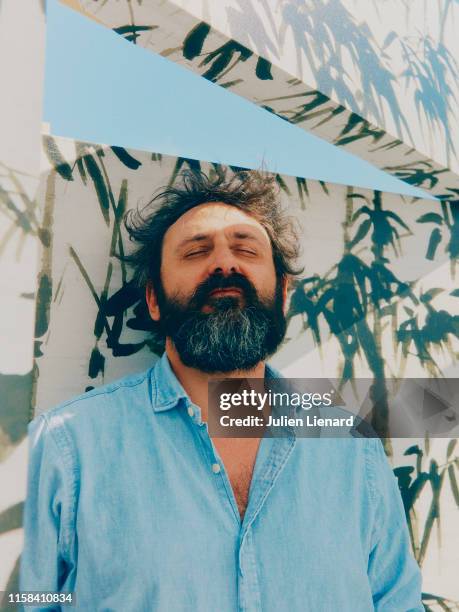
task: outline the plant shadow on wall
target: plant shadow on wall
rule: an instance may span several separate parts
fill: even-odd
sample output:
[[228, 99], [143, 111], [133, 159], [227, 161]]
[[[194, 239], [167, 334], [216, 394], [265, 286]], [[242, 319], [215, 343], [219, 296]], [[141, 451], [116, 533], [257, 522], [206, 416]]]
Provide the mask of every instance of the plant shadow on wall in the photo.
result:
[[[317, 84], [317, 89], [263, 100], [262, 107], [295, 124], [317, 119], [316, 127], [326, 123], [336, 115], [347, 111], [343, 104], [362, 114], [371, 112], [382, 123], [384, 105], [390, 108], [400, 137], [404, 131], [409, 135], [409, 128], [400, 110], [392, 85], [395, 78], [381, 60], [381, 51], [374, 41], [369, 30], [361, 27], [338, 0], [322, 1], [308, 2], [308, 7], [297, 2], [286, 2], [282, 3], [283, 25], [277, 35], [277, 44], [281, 48], [284, 42], [287, 30], [292, 29], [295, 41], [298, 68], [301, 72], [304, 57], [312, 71]], [[183, 56], [188, 60], [200, 60], [199, 66], [203, 77], [226, 88], [230, 88], [239, 83], [241, 78], [224, 82], [225, 77], [241, 62], [245, 62], [254, 55], [252, 50], [233, 39], [214, 49], [202, 51], [212, 29], [204, 21], [193, 28], [184, 39]], [[370, 127], [367, 121], [354, 113], [336, 141], [339, 145], [370, 136], [375, 142], [385, 135], [383, 130]], [[350, 48], [353, 65], [359, 72], [362, 87], [360, 92], [354, 95], [352, 82], [343, 67], [343, 53]], [[255, 66], [255, 76], [261, 80], [272, 80], [271, 63], [259, 56]], [[261, 50], [267, 49], [265, 29], [259, 18], [253, 15]], [[269, 103], [284, 101], [292, 105], [275, 112]], [[242, 20], [241, 14], [232, 7], [229, 16], [234, 23]], [[263, 7], [271, 21], [271, 11], [264, 2]], [[333, 97], [342, 104], [337, 107], [329, 101]], [[289, 84], [299, 84], [293, 78]], [[395, 147], [401, 140], [394, 140]]]
[[[261, 81], [273, 81], [274, 90], [288, 86], [287, 95], [256, 100], [261, 107], [294, 124], [306, 123], [308, 129], [315, 129], [329, 122], [337, 132], [332, 142], [338, 146], [348, 146], [363, 140], [373, 153], [389, 151], [413, 141], [410, 129], [400, 105], [400, 98], [406, 96], [397, 82], [404, 84], [430, 146], [439, 141], [445, 142], [445, 155], [448, 163], [456, 154], [450, 134], [454, 128], [451, 122], [458, 104], [459, 81], [458, 65], [443, 43], [441, 34], [438, 41], [429, 35], [402, 36], [391, 30], [382, 42], [377, 41], [366, 22], [359, 21], [340, 0], [280, 0], [275, 9], [265, 0], [258, 2], [255, 10], [251, 3], [239, 0], [226, 10], [230, 28], [238, 32], [238, 40], [227, 40], [224, 44], [207, 23], [201, 21], [186, 34], [181, 47], [163, 50], [163, 56], [179, 53], [205, 78], [225, 88], [233, 89], [247, 79], [247, 71], [253, 71], [255, 78]], [[297, 50], [297, 67], [300, 72], [306, 65], [312, 73], [317, 89], [312, 89], [295, 78], [280, 82], [263, 54], [279, 54], [290, 32]], [[399, 166], [388, 165], [383, 169], [412, 184], [427, 189], [434, 188], [445, 168], [435, 169], [434, 164], [422, 158]], [[149, 46], [151, 34], [158, 26], [136, 21], [136, 7], [142, 0], [125, 0], [129, 22], [114, 28], [115, 32], [134, 44]], [[106, 3], [87, 0], [85, 4], [96, 16]], [[449, 4], [439, 14], [441, 33], [448, 13]], [[332, 120], [343, 112], [348, 117], [342, 126]], [[275, 11], [279, 10], [282, 16], [282, 26], [276, 26]], [[385, 125], [391, 125], [397, 136], [392, 137], [386, 133]], [[243, 27], [248, 14], [251, 25], [250, 31]], [[410, 4], [404, 2], [409, 22]], [[455, 199], [455, 194], [444, 194], [444, 199]], [[252, 50], [253, 44], [257, 48], [258, 56]], [[271, 28], [268, 36], [267, 23]]]
[[[33, 177], [18, 171], [0, 161], [0, 212], [2, 232], [0, 238], [0, 262], [4, 258], [11, 263], [11, 255], [17, 264], [26, 265], [27, 242], [31, 240], [39, 240], [43, 246], [46, 242], [47, 234], [39, 220], [37, 202], [28, 195], [29, 188], [34, 182]], [[0, 463], [8, 460], [26, 436], [30, 410], [32, 387], [32, 371], [24, 374], [15, 373], [9, 374], [0, 373]], [[22, 523], [23, 502], [18, 502], [0, 513], [0, 537], [20, 528]], [[17, 575], [18, 565], [17, 563], [7, 587], [11, 590], [17, 590]], [[35, 296], [31, 293], [21, 293], [17, 296], [13, 296], [8, 293], [4, 297], [17, 297], [21, 300], [33, 300]], [[14, 347], [5, 347], [9, 356]], [[13, 326], [18, 324], [13, 320], [8, 323]]]
[[[383, 48], [379, 47], [366, 24], [358, 22], [339, 0], [308, 0], [304, 2], [285, 0], [281, 3], [282, 25], [275, 35], [276, 47], [281, 48], [290, 29], [295, 41], [297, 72], [301, 74], [305, 64], [312, 72], [317, 90], [282, 98], [308, 98], [295, 106], [280, 113], [294, 124], [317, 117], [321, 123], [325, 123], [335, 114], [345, 112], [343, 105], [332, 111], [327, 105], [330, 98], [364, 116], [371, 115], [380, 125], [384, 124], [384, 108], [389, 109], [399, 137], [410, 134], [408, 124], [400, 109], [393, 85], [396, 80]], [[211, 52], [203, 53], [203, 45], [211, 30], [207, 24], [201, 23], [192, 30], [185, 39], [182, 52], [188, 61], [202, 56], [201, 67], [208, 66], [202, 76], [225, 86], [231, 86], [220, 81], [239, 61], [245, 61], [254, 54], [249, 48], [231, 41]], [[258, 52], [275, 51], [268, 41], [264, 25], [255, 11], [251, 11], [252, 21], [255, 25]], [[242, 25], [246, 17], [244, 5], [240, 2], [240, 10], [228, 9], [228, 17], [234, 28], [244, 36]], [[269, 62], [260, 59], [256, 67], [256, 75], [260, 80], [272, 79]], [[344, 56], [350, 56], [352, 64], [358, 75], [358, 88], [344, 68]], [[264, 2], [262, 6], [268, 20], [273, 24], [272, 9]], [[391, 43], [392, 37], [384, 44]], [[264, 61], [266, 66], [259, 65]]]
[[[370, 393], [375, 399], [373, 403], [372, 424], [379, 434], [387, 432], [389, 408], [387, 377], [403, 378], [407, 360], [410, 355], [416, 358], [431, 377], [443, 376], [433, 354], [433, 348], [449, 355], [454, 364], [457, 358], [451, 340], [459, 337], [459, 317], [433, 305], [434, 299], [445, 291], [440, 288], [432, 288], [426, 291], [416, 290], [417, 280], [401, 282], [390, 268], [389, 249], [396, 258], [402, 254], [402, 238], [414, 233], [398, 214], [383, 208], [382, 193], [375, 191], [372, 200], [349, 189], [347, 194], [346, 217], [343, 226], [343, 257], [326, 275], [308, 277], [298, 282], [292, 294], [289, 317], [302, 317], [304, 329], [309, 329], [316, 345], [322, 344], [320, 321], [326, 321], [329, 334], [338, 340], [343, 358], [341, 385], [353, 379], [356, 358], [364, 357], [373, 377]], [[422, 567], [434, 524], [440, 529], [440, 495], [446, 477], [449, 481], [455, 503], [459, 509], [459, 493], [456, 476], [459, 465], [459, 456], [453, 456], [457, 440], [451, 440], [446, 453], [446, 461], [441, 465], [432, 458], [427, 471], [422, 467], [429, 454], [429, 440], [425, 439], [425, 450], [416, 445], [405, 450], [405, 456], [416, 456], [416, 467], [404, 466], [395, 469], [406, 513], [414, 556]], [[444, 251], [450, 256], [452, 276], [457, 262], [458, 226], [452, 221], [458, 202], [441, 203], [442, 215], [432, 211], [418, 218], [417, 223], [434, 223], [450, 231]], [[398, 372], [390, 371], [382, 349], [382, 335], [387, 326], [391, 331], [394, 356], [401, 349]], [[458, 609], [459, 604], [436, 595], [423, 593], [423, 601], [427, 610], [439, 609], [448, 610]], [[431, 501], [428, 515], [421, 526], [415, 504], [430, 485]], [[367, 249], [358, 247], [370, 233], [371, 263], [359, 256]], [[435, 248], [432, 244], [432, 234], [427, 245], [426, 258], [432, 259], [442, 236], [435, 234]], [[354, 202], [360, 200], [366, 202], [354, 211]], [[452, 298], [459, 298], [459, 289], [449, 293]], [[386, 451], [391, 450], [386, 438]], [[422, 317], [425, 323], [418, 324]]]
[[455, 100], [454, 92], [449, 83], [457, 83], [459, 71], [459, 67], [455, 59], [444, 45], [440, 42], [436, 43], [430, 36], [408, 39], [400, 42], [402, 49], [404, 61], [407, 67], [402, 75], [406, 80], [407, 86], [413, 83], [415, 88], [414, 99], [420, 124], [423, 126], [422, 113], [425, 117], [431, 149], [437, 127], [443, 130], [442, 139], [445, 143], [448, 165], [452, 155], [457, 155], [451, 135], [451, 127], [449, 118], [453, 110], [452, 105]]
[[[210, 40], [211, 28], [203, 21], [190, 31], [184, 39], [182, 51], [185, 59], [200, 62], [197, 66], [203, 77], [226, 88], [231, 88], [241, 82], [241, 77], [235, 77], [230, 72], [242, 62], [246, 63], [254, 54], [250, 47], [254, 44], [260, 56], [254, 64], [255, 76], [261, 80], [273, 80], [271, 64], [263, 58], [264, 53], [278, 55], [285, 43], [287, 34], [291, 32], [295, 44], [297, 69], [300, 75], [305, 67], [312, 72], [315, 88], [267, 99], [260, 102], [262, 107], [295, 124], [314, 121], [316, 129], [349, 109], [353, 112], [333, 143], [343, 146], [368, 138], [376, 145], [386, 134], [384, 126], [392, 123], [397, 137], [380, 147], [391, 149], [413, 140], [408, 123], [400, 107], [399, 98], [407, 95], [396, 85], [398, 81], [407, 88], [431, 151], [435, 141], [444, 142], [447, 165], [457, 156], [451, 134], [454, 127], [451, 122], [457, 107], [459, 88], [459, 70], [457, 62], [442, 41], [433, 39], [430, 35], [400, 36], [392, 29], [381, 43], [377, 42], [366, 22], [359, 21], [339, 0], [284, 0], [279, 4], [282, 15], [282, 26], [276, 27], [272, 7], [262, 1], [255, 12], [251, 4], [239, 1], [239, 8], [229, 6], [227, 13], [230, 29], [238, 34], [238, 41], [231, 40], [213, 49]], [[424, 183], [437, 173], [424, 166]], [[248, 9], [252, 28], [249, 34], [244, 26]], [[447, 7], [440, 14], [440, 27], [443, 32]], [[263, 13], [272, 33], [268, 36], [263, 20], [257, 10]], [[411, 169], [420, 173], [422, 162]], [[354, 76], [346, 68], [346, 62], [350, 62]], [[297, 86], [299, 81], [291, 78], [290, 85]], [[394, 65], [400, 56], [403, 65]], [[276, 102], [276, 111], [271, 105]]]
[[[408, 358], [416, 358], [430, 376], [441, 376], [441, 371], [435, 359], [435, 351], [445, 351], [455, 360], [452, 339], [459, 339], [459, 317], [435, 306], [435, 299], [447, 290], [439, 288], [421, 289], [417, 279], [407, 282], [398, 278], [390, 267], [401, 256], [403, 239], [416, 233], [398, 214], [384, 207], [383, 194], [377, 191], [368, 196], [348, 188], [343, 226], [343, 253], [339, 261], [325, 274], [308, 276], [296, 282], [291, 291], [288, 319], [302, 318], [304, 332], [308, 330], [319, 348], [325, 335], [336, 338], [342, 355], [340, 377], [342, 385], [353, 381], [357, 359], [363, 359], [371, 371], [374, 399], [372, 421], [379, 432], [387, 431], [389, 400], [387, 389], [388, 378], [403, 376]], [[133, 284], [122, 260], [125, 250], [121, 221], [128, 206], [129, 180], [135, 181], [141, 162], [124, 149], [116, 147], [105, 148], [76, 142], [77, 158], [72, 166], [64, 159], [52, 137], [45, 137], [45, 150], [53, 167], [50, 174], [55, 180], [78, 181], [89, 190], [88, 195], [97, 205], [107, 231], [110, 250], [102, 289], [98, 291], [84, 263], [84, 255], [70, 246], [69, 255], [98, 308], [93, 330], [94, 344], [88, 359], [88, 389], [103, 381], [107, 350], [115, 357], [126, 357], [147, 348], [159, 355], [165, 346], [154, 334], [137, 342], [125, 342], [123, 334], [128, 330], [151, 333], [153, 329], [143, 295]], [[440, 525], [440, 495], [446, 477], [459, 507], [455, 469], [459, 469], [459, 456], [453, 456], [455, 444], [449, 444], [446, 462], [441, 463], [432, 458], [428, 470], [423, 469], [430, 451], [427, 439], [423, 450], [418, 446], [408, 448], [405, 454], [416, 459], [415, 467], [403, 466], [395, 469], [406, 510], [414, 553], [420, 565], [424, 560], [434, 524]], [[452, 264], [458, 257], [450, 245], [457, 242], [457, 226], [451, 220], [455, 202], [443, 203], [441, 222], [434, 211], [418, 218], [419, 228], [430, 222], [436, 224], [441, 236], [434, 251], [429, 238], [425, 256], [432, 258], [443, 240]], [[42, 294], [38, 306], [37, 322], [41, 312], [48, 312], [36, 337], [39, 368], [40, 343], [46, 341], [50, 301], [61, 291], [62, 278], [53, 289], [52, 274], [48, 281], [48, 291]], [[284, 194], [305, 209], [309, 195], [308, 180], [299, 178], [288, 182], [276, 174], [277, 183]], [[454, 609], [455, 603], [436, 595], [424, 594], [425, 609]], [[391, 334], [394, 354], [401, 353], [396, 372], [393, 366], [395, 359], [388, 363], [382, 348], [382, 339], [387, 329]], [[430, 486], [432, 498], [429, 514], [421, 526], [416, 505], [422, 492], [427, 493]], [[201, 168], [198, 161], [178, 158], [168, 181], [173, 184], [182, 168]], [[121, 163], [125, 177], [115, 194], [108, 170], [120, 170]], [[113, 286], [113, 266], [120, 266], [121, 286]], [[153, 154], [151, 164], [161, 164], [161, 156]], [[217, 172], [217, 165], [208, 164], [208, 173]], [[459, 297], [459, 292], [453, 291], [450, 296], [453, 301]], [[48, 241], [43, 250], [52, 249], [52, 241]], [[322, 189], [328, 194], [328, 186], [322, 182]], [[386, 448], [390, 453], [390, 441], [386, 439]]]
[[[388, 59], [384, 52], [384, 48], [379, 48], [366, 22], [358, 22], [339, 0], [310, 0], [306, 2], [290, 1], [282, 3], [283, 27], [280, 32], [281, 45], [287, 30], [291, 29], [295, 41], [298, 69], [302, 70], [303, 57], [313, 74], [319, 91], [364, 116], [370, 115], [376, 119], [379, 125], [384, 125], [384, 102], [389, 109], [395, 124], [398, 136], [402, 137], [404, 131], [409, 135], [408, 124], [400, 109], [393, 86], [396, 79], [389, 65], [383, 63]], [[345, 54], [349, 55], [359, 78], [358, 90], [343, 65], [343, 58]]]

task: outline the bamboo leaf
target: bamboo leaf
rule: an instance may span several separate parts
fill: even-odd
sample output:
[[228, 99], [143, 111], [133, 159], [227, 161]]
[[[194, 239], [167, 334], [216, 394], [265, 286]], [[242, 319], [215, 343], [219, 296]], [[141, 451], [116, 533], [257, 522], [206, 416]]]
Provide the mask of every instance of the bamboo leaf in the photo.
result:
[[141, 342], [137, 343], [130, 343], [122, 344], [116, 343], [110, 346], [107, 339], [107, 346], [112, 349], [113, 357], [124, 357], [132, 355], [140, 351], [146, 345], [146, 341]]
[[71, 256], [78, 268], [90, 291], [99, 309], [101, 305], [100, 299], [94, 286], [76, 251], [70, 245], [69, 250], [70, 256]]
[[422, 451], [418, 445], [414, 445], [410, 447], [404, 452], [404, 456], [416, 454], [417, 455], [422, 454]]
[[320, 184], [323, 191], [328, 195], [329, 195], [329, 189], [328, 191], [327, 183], [324, 181], [319, 180], [319, 184]]
[[100, 338], [104, 329], [109, 333], [109, 327], [106, 313], [105, 309], [109, 287], [111, 279], [113, 268], [112, 264], [113, 263], [109, 262], [104, 287], [101, 295], [99, 299], [99, 308], [94, 326], [94, 334], [97, 340]]
[[407, 498], [407, 504], [409, 510], [413, 508], [416, 502], [419, 498], [421, 493], [429, 479], [429, 475], [425, 472], [421, 472], [417, 477], [411, 486], [408, 492]]
[[256, 67], [256, 76], [261, 80], [272, 80], [273, 78], [271, 71], [272, 66], [270, 62], [259, 56]]
[[104, 373], [105, 361], [105, 357], [102, 355], [97, 347], [94, 347], [91, 354], [90, 359], [88, 370], [89, 377], [93, 379], [97, 377], [99, 373]]
[[142, 163], [129, 154], [125, 148], [116, 146], [112, 146], [111, 148], [113, 152], [124, 165], [130, 169], [137, 170], [142, 164]]
[[19, 528], [22, 526], [23, 502], [19, 502], [0, 513], [0, 535]]
[[[428, 593], [422, 592], [422, 600], [426, 612], [435, 612], [435, 610], [425, 604], [426, 601], [433, 602], [439, 606], [443, 610], [447, 612], [454, 612], [457, 608], [457, 602], [454, 602], [446, 598]], [[455, 607], [451, 607], [447, 604], [450, 604]]]
[[280, 175], [278, 174], [276, 174], [275, 179], [281, 190], [285, 192], [286, 194], [290, 196], [292, 194], [291, 193], [287, 185]]
[[424, 531], [421, 542], [419, 555], [418, 559], [418, 563], [421, 565], [424, 559], [431, 533], [432, 529], [434, 523], [437, 518], [437, 511], [436, 504], [433, 502], [431, 505], [424, 527]]
[[219, 84], [221, 88], [225, 89], [232, 88], [239, 84], [243, 82], [243, 80], [244, 79], [240, 78], [238, 79], [237, 79], [225, 82], [226, 83], [221, 83]]
[[383, 50], [387, 48], [397, 37], [397, 36], [396, 32], [392, 31], [386, 36], [386, 37], [383, 43], [382, 48]]
[[425, 292], [420, 296], [420, 302], [425, 303], [429, 302], [435, 297], [444, 291], [443, 289], [439, 288], [433, 288]]
[[412, 481], [412, 474], [415, 469], [411, 466], [401, 466], [393, 470], [394, 474], [397, 478], [399, 487], [402, 492], [408, 492], [410, 485]]
[[159, 27], [155, 25], [151, 26], [147, 25], [140, 25], [130, 24], [128, 25], [122, 26], [114, 28], [113, 29], [117, 34], [122, 36], [130, 42], [136, 43], [137, 39], [139, 36], [139, 32], [151, 31]]
[[81, 178], [84, 185], [88, 184], [87, 183], [87, 179], [85, 170], [81, 156], [76, 159], [76, 164]]
[[296, 182], [298, 193], [300, 199], [301, 205], [304, 210], [305, 206], [305, 200], [304, 198], [305, 194], [308, 198], [309, 197], [309, 193], [307, 181], [306, 179], [300, 177], [296, 177]]
[[50, 313], [50, 305], [52, 297], [52, 280], [50, 275], [43, 273], [39, 279], [39, 284], [37, 292], [37, 308], [35, 326], [35, 334], [36, 338], [39, 338], [45, 334], [48, 329]]
[[349, 246], [351, 248], [357, 244], [362, 241], [369, 231], [371, 226], [371, 220], [369, 219], [365, 219], [359, 227], [356, 234], [354, 238], [350, 241]]
[[397, 214], [392, 211], [387, 210], [389, 211], [385, 211], [386, 217], [388, 217], [394, 219], [400, 225], [405, 229], [408, 231], [410, 231], [409, 227], [406, 224]]
[[[370, 208], [365, 205], [361, 207], [361, 208], [354, 212], [351, 218], [351, 224], [353, 224], [359, 216], [363, 214], [367, 214], [371, 217], [372, 212]], [[353, 195], [348, 197], [364, 197], [357, 194], [353, 194]]]
[[437, 248], [441, 241], [442, 237], [440, 230], [436, 227], [432, 232], [429, 241], [426, 254], [426, 259], [430, 260], [434, 259]]
[[456, 478], [454, 467], [453, 465], [449, 465], [448, 468], [448, 472], [450, 480], [451, 488], [456, 504], [459, 508], [459, 489], [458, 484]]
[[134, 32], [146, 31], [150, 31], [153, 29], [157, 28], [157, 26], [140, 25], [136, 25], [128, 24], [130, 25], [120, 26], [112, 29], [119, 35], [131, 34]]
[[423, 215], [419, 217], [416, 221], [419, 223], [431, 223], [429, 222], [435, 223], [439, 225], [443, 225], [443, 219], [441, 215], [437, 213], [430, 212]]
[[346, 125], [343, 129], [340, 134], [340, 136], [344, 136], [345, 135], [351, 131], [358, 125], [365, 122], [365, 119], [355, 113], [351, 113], [349, 117], [348, 121]]
[[84, 160], [89, 175], [93, 181], [102, 214], [106, 224], [108, 226], [110, 222], [109, 215], [109, 209], [110, 207], [108, 191], [100, 170], [93, 156], [87, 155]]
[[127, 205], [128, 187], [127, 179], [123, 179], [118, 199], [118, 203], [116, 207], [116, 217], [118, 221], [122, 219], [126, 210]]
[[54, 168], [62, 178], [68, 181], [74, 181], [71, 167], [61, 154], [56, 143], [54, 139], [50, 136], [44, 135], [44, 144], [45, 152], [50, 162]]
[[3, 204], [8, 210], [12, 212], [15, 217], [15, 221], [14, 222], [17, 227], [21, 227], [24, 233], [32, 232], [32, 227], [29, 219], [26, 213], [20, 210], [15, 204], [9, 195], [8, 191], [6, 191], [0, 184], [0, 204]]
[[188, 34], [184, 40], [182, 52], [184, 57], [189, 60], [192, 60], [201, 54], [204, 42], [210, 31], [210, 27], [207, 23], [201, 22], [194, 27]]
[[108, 299], [105, 305], [105, 310], [106, 316], [115, 316], [121, 313], [124, 313], [143, 298], [143, 294], [141, 290], [135, 286], [132, 282], [130, 282], [123, 286]]
[[206, 56], [202, 63], [204, 65], [211, 64], [210, 68], [202, 74], [203, 77], [215, 83], [222, 74], [228, 67], [235, 54], [239, 56], [233, 64], [232, 68], [240, 61], [245, 61], [253, 55], [253, 52], [249, 49], [233, 40], [231, 40]]

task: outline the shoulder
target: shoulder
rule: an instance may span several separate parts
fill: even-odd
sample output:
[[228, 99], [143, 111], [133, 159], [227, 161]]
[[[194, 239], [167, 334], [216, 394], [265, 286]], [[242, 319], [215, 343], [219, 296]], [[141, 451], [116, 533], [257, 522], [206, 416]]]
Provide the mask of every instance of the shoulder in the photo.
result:
[[132, 410], [137, 406], [145, 406], [150, 400], [150, 384], [153, 367], [145, 371], [125, 376], [107, 384], [93, 389], [59, 404], [39, 414], [29, 424], [29, 435], [40, 433], [44, 430], [49, 430], [56, 433], [70, 426], [77, 426], [85, 423], [93, 424], [95, 420], [102, 420], [106, 418], [113, 418], [118, 412], [124, 412], [128, 407]]

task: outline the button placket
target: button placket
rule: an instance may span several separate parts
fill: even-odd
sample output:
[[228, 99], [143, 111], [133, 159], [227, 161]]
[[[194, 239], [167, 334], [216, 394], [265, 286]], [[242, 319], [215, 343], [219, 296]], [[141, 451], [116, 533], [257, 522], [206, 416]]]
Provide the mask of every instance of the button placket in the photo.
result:
[[198, 407], [194, 405], [195, 414], [194, 418], [190, 417], [193, 423], [198, 425], [195, 430], [197, 437], [200, 441], [209, 466], [210, 476], [214, 481], [219, 494], [229, 503], [232, 516], [239, 530], [241, 526], [241, 522], [238, 508], [231, 485], [223, 464], [208, 432], [208, 425], [200, 419], [200, 411]]
[[[257, 567], [255, 555], [255, 550], [251, 528], [246, 532], [245, 547], [244, 555], [239, 557], [240, 569], [238, 581], [239, 599], [242, 610], [261, 611], [261, 599], [260, 586], [258, 578]], [[244, 565], [245, 571], [243, 570], [242, 565]]]
[[265, 473], [259, 476], [259, 481], [254, 498], [249, 500], [249, 504], [243, 522], [238, 556], [239, 562], [239, 570], [242, 577], [244, 574], [242, 567], [243, 552], [251, 526], [264, 504], [280, 473], [284, 467], [292, 451], [296, 441], [293, 431], [290, 438], [277, 438], [269, 456], [264, 466]]
[[202, 422], [200, 408], [194, 404], [190, 403], [187, 408], [187, 413], [193, 423], [201, 427], [205, 424]]

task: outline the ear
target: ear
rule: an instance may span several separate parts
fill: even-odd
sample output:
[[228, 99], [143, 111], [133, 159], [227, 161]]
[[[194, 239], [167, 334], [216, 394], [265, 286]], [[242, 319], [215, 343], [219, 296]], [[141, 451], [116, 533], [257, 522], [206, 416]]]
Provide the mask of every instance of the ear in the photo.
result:
[[287, 306], [287, 299], [288, 289], [290, 282], [290, 280], [288, 276], [284, 276], [282, 279], [282, 290], [283, 304], [283, 308], [284, 314], [286, 314]]
[[159, 321], [160, 317], [160, 313], [156, 295], [152, 282], [148, 280], [146, 288], [146, 301], [151, 318], [155, 321]]

